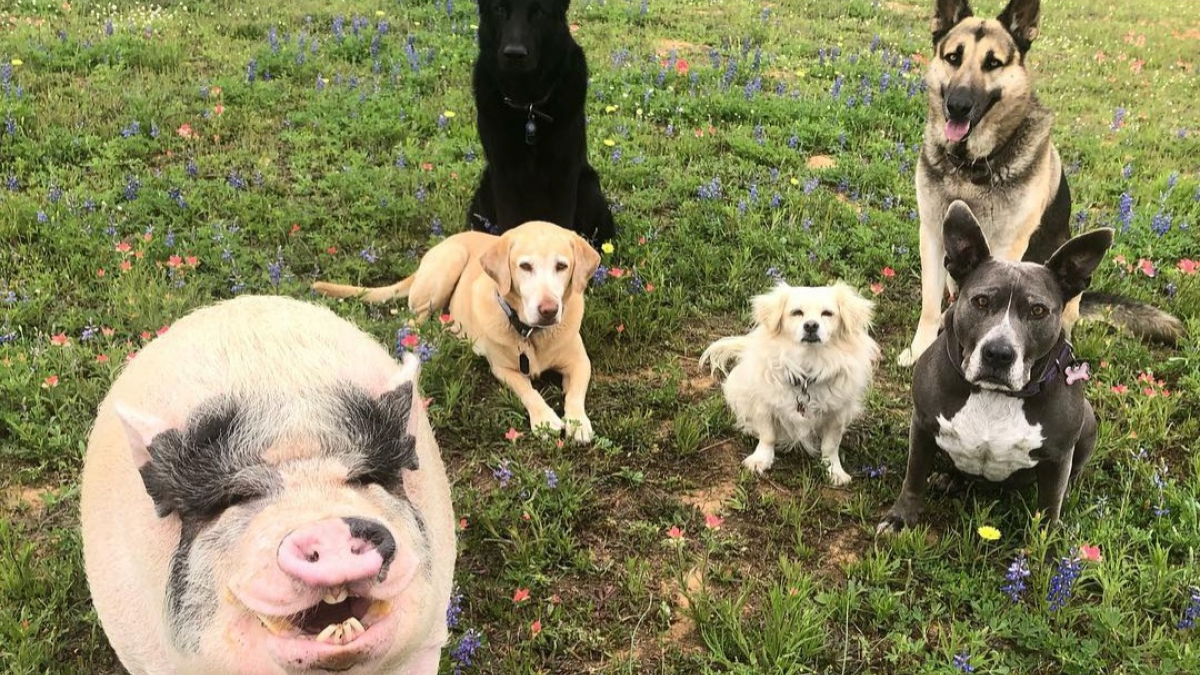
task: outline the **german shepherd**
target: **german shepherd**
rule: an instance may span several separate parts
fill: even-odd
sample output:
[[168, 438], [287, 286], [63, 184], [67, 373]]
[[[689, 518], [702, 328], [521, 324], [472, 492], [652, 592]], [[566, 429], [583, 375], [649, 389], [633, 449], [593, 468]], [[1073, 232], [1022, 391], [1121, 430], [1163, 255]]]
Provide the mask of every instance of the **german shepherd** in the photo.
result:
[[614, 218], [603, 194], [597, 173], [587, 161], [586, 122], [585, 110], [588, 75], [585, 54], [571, 36], [566, 17], [569, 0], [479, 0], [478, 56], [473, 71], [474, 98], [477, 110], [477, 126], [487, 163], [467, 214], [470, 228], [500, 234], [531, 220], [548, 221], [585, 236], [596, 246], [615, 237]]
[[[977, 217], [992, 252], [997, 258], [1043, 263], [1070, 237], [1071, 197], [1060, 156], [1050, 138], [1054, 115], [1035, 98], [1025, 57], [1038, 33], [1040, 0], [1011, 0], [996, 19], [975, 18], [966, 0], [935, 0], [932, 34], [935, 51], [925, 76], [928, 93], [927, 125], [916, 175], [922, 274], [922, 308], [920, 322], [910, 347], [899, 356], [901, 365], [912, 365], [936, 338], [941, 318], [941, 303], [945, 290], [955, 290], [945, 271], [942, 224], [952, 201], [963, 200]], [[1184, 330], [1179, 319], [1145, 304], [1112, 295], [1087, 293], [1070, 301], [1063, 311], [1063, 324], [1068, 334], [1078, 318], [1106, 318], [1147, 339], [1173, 345]]]

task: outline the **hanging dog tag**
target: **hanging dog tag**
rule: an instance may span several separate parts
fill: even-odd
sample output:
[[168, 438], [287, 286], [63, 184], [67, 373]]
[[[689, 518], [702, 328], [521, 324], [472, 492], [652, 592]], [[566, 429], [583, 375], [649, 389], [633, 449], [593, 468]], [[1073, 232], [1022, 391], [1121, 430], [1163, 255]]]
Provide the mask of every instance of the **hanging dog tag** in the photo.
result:
[[525, 138], [527, 145], [534, 145], [536, 142], [537, 127], [534, 114], [531, 111], [525, 125]]
[[530, 373], [530, 363], [528, 358], [526, 354], [522, 353], [519, 356], [519, 367], [522, 374], [528, 376]]

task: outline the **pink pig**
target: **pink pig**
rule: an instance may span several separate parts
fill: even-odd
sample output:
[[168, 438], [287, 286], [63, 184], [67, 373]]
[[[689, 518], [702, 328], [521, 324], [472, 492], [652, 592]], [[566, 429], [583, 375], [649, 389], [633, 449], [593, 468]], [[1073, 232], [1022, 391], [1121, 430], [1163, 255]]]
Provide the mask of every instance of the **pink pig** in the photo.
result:
[[195, 311], [131, 360], [102, 403], [89, 441], [82, 481], [81, 514], [86, 572], [100, 621], [117, 655], [132, 675], [267, 675], [333, 671], [365, 675], [435, 675], [447, 633], [445, 621], [455, 562], [454, 518], [443, 464], [417, 389], [418, 360], [409, 355], [399, 364], [376, 341], [325, 308], [280, 297], [243, 297]]

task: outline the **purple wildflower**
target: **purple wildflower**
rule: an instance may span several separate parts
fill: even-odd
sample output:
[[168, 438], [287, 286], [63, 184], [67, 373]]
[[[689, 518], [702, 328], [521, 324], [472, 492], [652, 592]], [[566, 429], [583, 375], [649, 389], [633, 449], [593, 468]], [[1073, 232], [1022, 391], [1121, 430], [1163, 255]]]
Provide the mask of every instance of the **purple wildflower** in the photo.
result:
[[546, 483], [548, 488], [553, 489], [557, 488], [558, 484], [558, 478], [555, 471], [551, 469], [545, 469], [545, 475]]
[[1200, 618], [1200, 588], [1194, 587], [1190, 589], [1190, 604], [1185, 610], [1183, 618], [1177, 624], [1177, 628], [1181, 630], [1187, 630], [1194, 627], [1198, 618]]
[[231, 169], [227, 177], [227, 184], [236, 190], [246, 190], [248, 186], [245, 180], [236, 169]]
[[970, 673], [974, 672], [975, 668], [970, 663], [970, 655], [966, 653], [959, 653], [954, 656], [952, 664], [955, 668], [961, 672]]
[[1124, 124], [1125, 117], [1127, 110], [1123, 107], [1117, 107], [1114, 113], [1114, 117], [1112, 122], [1110, 125], [1110, 130], [1115, 131], [1121, 128]]
[[507, 487], [508, 484], [513, 477], [512, 471], [509, 467], [509, 460], [503, 460], [493, 472], [494, 478], [498, 480], [501, 487]]
[[1133, 171], [1133, 167], [1132, 163], [1128, 163], [1123, 166], [1122, 172], [1122, 179], [1129, 179], [1132, 175]]
[[42, 223], [46, 223], [49, 219], [47, 214], [43, 210], [39, 210], [36, 215], [37, 222]]
[[1026, 557], [1024, 552], [1021, 552], [1013, 561], [1007, 571], [1005, 577], [1009, 583], [1001, 587], [1002, 592], [1006, 593], [1010, 597], [1014, 603], [1019, 601], [1021, 595], [1027, 588], [1025, 580], [1030, 574]]
[[374, 264], [378, 258], [378, 254], [373, 244], [359, 252], [359, 257], [361, 258], [369, 264]]
[[138, 193], [142, 185], [139, 179], [136, 176], [130, 175], [127, 178], [127, 182], [124, 191], [124, 198], [128, 201], [135, 201], [138, 197]]
[[1046, 599], [1050, 603], [1049, 607], [1052, 612], [1056, 612], [1067, 604], [1071, 597], [1074, 585], [1079, 577], [1082, 570], [1082, 565], [1073, 549], [1069, 556], [1061, 559], [1058, 565], [1056, 574], [1052, 577]]
[[1130, 228], [1133, 218], [1133, 198], [1127, 191], [1120, 196], [1118, 219], [1122, 226], [1122, 231], [1126, 231]]
[[450, 658], [454, 665], [454, 675], [460, 675], [465, 669], [470, 667], [476, 652], [482, 644], [482, 635], [474, 629], [468, 629], [459, 642], [450, 652]]
[[449, 604], [447, 608], [446, 617], [446, 624], [448, 628], [452, 629], [457, 627], [461, 618], [462, 609], [461, 605], [463, 598], [462, 592], [455, 589], [450, 598]]

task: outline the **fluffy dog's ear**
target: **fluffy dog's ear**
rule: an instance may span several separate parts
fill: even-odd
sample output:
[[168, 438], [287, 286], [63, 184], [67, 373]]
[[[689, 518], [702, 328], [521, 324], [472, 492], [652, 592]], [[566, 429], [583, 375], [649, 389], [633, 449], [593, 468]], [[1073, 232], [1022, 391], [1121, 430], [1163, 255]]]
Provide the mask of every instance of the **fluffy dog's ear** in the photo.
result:
[[573, 288], [582, 293], [590, 280], [597, 270], [601, 259], [600, 254], [582, 237], [575, 234], [573, 242], [574, 265], [571, 282]]
[[1039, 30], [1038, 26], [1040, 15], [1040, 0], [1011, 0], [997, 19], [1012, 36], [1020, 52], [1023, 56], [1029, 49], [1033, 40], [1037, 37]]
[[779, 335], [782, 329], [788, 296], [788, 290], [786, 286], [780, 285], [770, 292], [756, 296], [753, 300], [754, 317], [756, 324], [765, 328], [770, 336]]
[[935, 9], [931, 29], [933, 40], [935, 45], [956, 25], [964, 19], [973, 16], [967, 0], [935, 0]]
[[1106, 252], [1113, 242], [1114, 230], [1110, 228], [1100, 228], [1073, 238], [1064, 244], [1054, 253], [1046, 264], [1047, 269], [1053, 274], [1062, 290], [1064, 301], [1070, 300], [1084, 291], [1090, 283], [1092, 274], [1101, 262]]
[[979, 265], [990, 257], [990, 250], [978, 222], [965, 202], [957, 200], [951, 204], [946, 213], [943, 224], [943, 236], [945, 251], [945, 267], [956, 283], [961, 287], [965, 280]]
[[496, 282], [499, 292], [503, 297], [511, 291], [511, 272], [509, 260], [510, 244], [508, 237], [501, 236], [489, 249], [482, 254], [479, 260], [483, 271]]
[[869, 330], [873, 315], [874, 303], [861, 295], [854, 288], [843, 282], [839, 282], [834, 285], [835, 297], [839, 308], [840, 322], [841, 329], [849, 336], [860, 335], [865, 333]]

